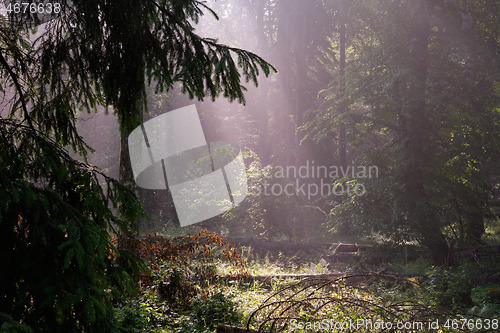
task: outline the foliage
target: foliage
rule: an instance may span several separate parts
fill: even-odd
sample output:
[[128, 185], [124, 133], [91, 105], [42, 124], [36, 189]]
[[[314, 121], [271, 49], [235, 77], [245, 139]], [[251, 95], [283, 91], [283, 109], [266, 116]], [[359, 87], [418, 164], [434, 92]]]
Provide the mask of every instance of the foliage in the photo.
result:
[[499, 315], [500, 309], [495, 291], [497, 288], [499, 274], [498, 253], [482, 256], [478, 254], [474, 254], [474, 260], [462, 259], [458, 266], [446, 268], [433, 266], [426, 270], [426, 279], [423, 279], [422, 287], [424, 287], [429, 296], [440, 306], [457, 311], [466, 311], [470, 314], [492, 318]]
[[[206, 95], [214, 98], [220, 94], [232, 100], [244, 101], [244, 87], [240, 82], [242, 76], [256, 84], [260, 69], [267, 75], [273, 67], [253, 53], [219, 44], [213, 39], [199, 37], [194, 31], [193, 23], [197, 23], [204, 10], [218, 17], [204, 2], [195, 0], [186, 1], [148, 0], [129, 2], [109, 2], [94, 0], [90, 1], [60, 1], [63, 14], [48, 23], [35, 59], [40, 62], [38, 82], [51, 82], [49, 87], [41, 86], [39, 93], [47, 95], [47, 102], [53, 94], [66, 94], [60, 102], [81, 108], [94, 108], [97, 104], [112, 105], [118, 112], [120, 123], [130, 130], [134, 128], [139, 116], [140, 101], [145, 93], [145, 83], [154, 81], [156, 91], [170, 90], [176, 82], [182, 83], [182, 91], [192, 98], [203, 99]], [[19, 31], [28, 28], [40, 15], [27, 12], [23, 14], [11, 14], [9, 23]], [[40, 106], [34, 108], [38, 117], [44, 118]], [[56, 107], [50, 103], [44, 107]], [[236, 55], [237, 61], [233, 59], [232, 54]]]
[[125, 332], [157, 332], [160, 328], [165, 326], [169, 322], [164, 304], [148, 299], [129, 299], [125, 305], [117, 308], [116, 311], [116, 316], [119, 323]]
[[170, 238], [154, 234], [147, 234], [142, 240], [135, 239], [121, 240], [121, 246], [136, 253], [147, 260], [150, 269], [148, 274], [141, 277], [141, 295], [132, 297], [128, 300], [117, 306], [118, 312], [117, 317], [120, 324], [125, 327], [131, 327], [139, 331], [148, 331], [168, 327], [175, 327], [180, 330], [199, 331], [211, 330], [220, 322], [236, 323], [240, 318], [235, 309], [235, 303], [226, 298], [217, 286], [216, 273], [210, 264], [220, 260], [232, 267], [229, 276], [237, 277], [246, 276], [246, 262], [231, 244], [216, 235], [204, 230], [195, 235]]
[[498, 321], [494, 316], [488, 317], [451, 311], [434, 303], [423, 294], [420, 284], [416, 279], [401, 278], [390, 275], [368, 274], [355, 274], [332, 279], [324, 278], [308, 279], [286, 285], [271, 295], [249, 316], [247, 326], [271, 332], [339, 332], [351, 330], [358, 332], [388, 331], [409, 332], [422, 332], [447, 331], [459, 332], [482, 331], [472, 329], [477, 321], [486, 322], [498, 329]]
[[[133, 193], [86, 162], [86, 153], [91, 150], [76, 131], [76, 116], [80, 111], [95, 112], [99, 106], [111, 106], [118, 116], [122, 132], [137, 126], [146, 85], [151, 83], [157, 91], [170, 90], [177, 81], [191, 98], [215, 97], [221, 95], [244, 103], [242, 79], [256, 83], [260, 71], [267, 75], [274, 68], [255, 54], [218, 44], [215, 40], [196, 36], [192, 25], [207, 8], [202, 1], [69, 1], [61, 0], [61, 14], [49, 18], [37, 12], [10, 13], [8, 19], [0, 17], [0, 89], [2, 111], [0, 115], [0, 262], [2, 269], [0, 276], [0, 325], [11, 325], [13, 321], [40, 331], [116, 331], [112, 303], [127, 289], [130, 293], [144, 267], [143, 262], [123, 248], [117, 249], [109, 233], [129, 233], [131, 223], [145, 214]], [[83, 162], [76, 161], [65, 149], [72, 149], [82, 157]], [[120, 207], [120, 217], [115, 213]]]
[[162, 298], [172, 308], [185, 310], [191, 308], [193, 299], [199, 294], [207, 296], [211, 294], [211, 288], [198, 289], [190, 279], [194, 279], [207, 286], [217, 278], [214, 264], [219, 259], [230, 265], [233, 270], [228, 274], [235, 277], [248, 276], [246, 260], [240, 255], [235, 246], [231, 244], [218, 235], [202, 230], [197, 234], [190, 236], [179, 236], [171, 239], [167, 237], [154, 234], [148, 234], [142, 239], [121, 239], [121, 246], [148, 261], [150, 273], [141, 277], [141, 283], [143, 287], [154, 287]]
[[0, 332], [10, 332], [14, 333], [16, 332], [23, 333], [31, 333], [33, 332], [32, 328], [25, 324], [22, 324], [17, 322], [9, 315], [4, 313], [0, 313], [0, 321], [2, 324], [0, 327]]
[[[444, 304], [444, 300], [459, 300], [465, 281], [480, 277], [477, 265], [467, 264], [452, 271], [429, 266], [420, 257], [417, 261], [406, 263], [420, 269], [417, 273], [429, 270], [429, 275], [417, 277], [406, 277], [391, 274], [355, 273], [328, 279], [312, 279], [301, 281], [294, 279], [273, 279], [271, 283], [255, 281], [250, 283], [243, 281], [231, 283], [225, 286], [217, 285], [210, 294], [196, 296], [188, 309], [173, 308], [158, 293], [154, 287], [145, 287], [140, 297], [135, 296], [131, 301], [118, 306], [119, 322], [123, 320], [123, 311], [127, 311], [128, 321], [136, 331], [163, 330], [178, 332], [212, 332], [217, 322], [238, 325], [238, 321], [256, 328], [260, 326], [268, 331], [274, 321], [276, 331], [288, 324], [284, 331], [305, 332], [341, 332], [346, 330], [332, 328], [328, 329], [315, 326], [306, 330], [307, 322], [328, 323], [347, 323], [362, 320], [371, 321], [373, 325], [402, 322], [408, 325], [420, 321], [425, 325], [439, 318], [442, 332], [452, 331], [453, 320], [462, 326], [466, 319], [468, 324], [497, 318], [500, 309], [491, 296], [496, 284], [472, 287], [473, 306], [456, 303]], [[311, 262], [300, 269], [291, 271], [284, 270], [280, 261], [274, 262], [267, 260], [265, 265], [252, 261], [248, 268], [256, 275], [280, 275], [294, 273], [311, 273], [311, 267], [315, 271], [327, 272], [321, 259], [316, 266]], [[413, 331], [436, 332], [438, 328], [426, 330], [413, 327]], [[375, 330], [361, 326], [355, 331], [370, 332]], [[205, 288], [201, 281], [192, 281], [196, 288]], [[461, 331], [475, 331], [465, 324]], [[485, 261], [484, 265], [495, 269], [495, 265]], [[449, 289], [443, 288], [445, 279]], [[164, 266], [170, 273], [172, 267]]]
[[256, 236], [268, 239], [287, 237], [289, 241], [320, 238], [324, 235], [325, 228], [323, 224], [326, 220], [326, 215], [316, 203], [311, 204], [305, 192], [297, 189], [297, 185], [302, 186], [296, 179], [282, 171], [283, 166], [263, 165], [259, 156], [249, 149], [244, 155], [249, 164], [247, 169], [248, 185], [248, 194], [246, 199], [237, 207], [227, 212], [224, 217], [230, 231], [235, 234], [252, 234]]
[[207, 264], [211, 263], [219, 256], [229, 263], [233, 264], [236, 270], [233, 274], [236, 276], [246, 275], [246, 260], [239, 253], [235, 246], [227, 241], [221, 236], [202, 230], [197, 234], [190, 236], [179, 236], [172, 239], [155, 234], [147, 234], [144, 239], [140, 240], [138, 250], [139, 255], [150, 262], [150, 266], [152, 270], [157, 270], [162, 263], [166, 263], [177, 266], [187, 273], [194, 274], [201, 280], [208, 279], [213, 277], [213, 271]]
[[[127, 203], [129, 216], [141, 213], [141, 209], [131, 194], [116, 181], [105, 176], [92, 167], [74, 160], [54, 141], [30, 125], [24, 125], [14, 119], [2, 119], [0, 147], [1, 170], [0, 239], [2, 271], [0, 278], [0, 312], [8, 314], [13, 320], [41, 331], [49, 331], [56, 327], [68, 331], [74, 329], [91, 331], [98, 328], [107, 331], [113, 328], [111, 299], [119, 297], [124, 288], [129, 289], [135, 285], [134, 281], [144, 269], [143, 264], [125, 251], [117, 252], [107, 230], [128, 230], [126, 221], [115, 216], [110, 208], [121, 203]], [[101, 185], [101, 180], [105, 185], [105, 191]]]
[[164, 267], [160, 270], [153, 271], [155, 283], [157, 287], [159, 297], [167, 303], [171, 308], [175, 309], [186, 310], [191, 308], [193, 299], [199, 292], [194, 283], [187, 280], [186, 272], [180, 267], [175, 265], [168, 265], [168, 268]]
[[220, 323], [231, 324], [238, 324], [240, 319], [240, 315], [235, 309], [236, 304], [225, 296], [222, 292], [219, 292], [206, 298], [199, 298], [194, 301], [191, 313], [192, 318], [201, 326], [206, 328], [213, 329]]
[[[327, 139], [341, 125], [346, 126], [349, 152], [354, 165], [379, 166], [380, 176], [376, 179], [362, 179], [367, 190], [366, 195], [345, 197], [340, 204], [332, 198], [331, 228], [337, 231], [342, 224], [355, 233], [380, 234], [387, 240], [397, 243], [417, 241], [431, 249], [435, 262], [443, 264], [449, 260], [449, 245], [479, 243], [484, 232], [484, 221], [494, 215], [498, 204], [495, 189], [498, 185], [498, 171], [490, 167], [499, 163], [498, 145], [500, 117], [498, 112], [500, 104], [498, 89], [498, 39], [500, 9], [497, 3], [477, 1], [351, 1], [347, 14], [347, 65], [343, 74], [336, 59], [339, 52], [338, 32], [332, 36], [329, 49], [325, 49], [323, 61], [327, 69], [333, 73], [334, 79], [322, 93], [329, 108], [314, 112], [314, 118], [304, 127], [306, 134], [318, 141]], [[343, 75], [345, 87], [339, 83], [339, 75]]]
[[436, 301], [437, 305], [451, 309], [456, 310], [464, 307], [468, 308], [472, 307], [471, 287], [471, 277], [468, 273], [468, 266], [463, 266], [459, 268], [445, 268], [433, 266], [427, 274], [429, 279], [426, 284], [427, 286], [427, 290]]
[[197, 297], [193, 304], [192, 308], [177, 312], [177, 310], [170, 308], [166, 302], [151, 292], [146, 290], [142, 296], [130, 299], [123, 305], [118, 306], [116, 310], [116, 317], [123, 331], [128, 332], [159, 332], [167, 330], [177, 332], [212, 332], [219, 323], [238, 324], [240, 319], [239, 313], [235, 310], [236, 304], [227, 297], [221, 292], [208, 296], [201, 296]]

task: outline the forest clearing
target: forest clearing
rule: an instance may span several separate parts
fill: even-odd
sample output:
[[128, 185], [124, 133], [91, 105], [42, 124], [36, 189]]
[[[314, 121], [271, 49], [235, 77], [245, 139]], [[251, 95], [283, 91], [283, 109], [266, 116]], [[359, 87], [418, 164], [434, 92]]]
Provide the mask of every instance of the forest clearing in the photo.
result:
[[0, 332], [499, 332], [500, 306], [500, 1], [485, 0], [0, 0]]

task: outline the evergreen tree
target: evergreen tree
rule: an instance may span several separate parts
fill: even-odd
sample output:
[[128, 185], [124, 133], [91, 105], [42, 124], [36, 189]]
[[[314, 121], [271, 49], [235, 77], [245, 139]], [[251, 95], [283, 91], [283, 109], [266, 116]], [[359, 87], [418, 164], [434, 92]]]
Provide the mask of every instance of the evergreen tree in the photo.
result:
[[330, 112], [320, 112], [312, 128], [317, 136], [341, 122], [351, 124], [347, 136], [355, 150], [358, 164], [378, 166], [380, 171], [378, 179], [360, 179], [367, 189], [366, 195], [348, 197], [333, 210], [333, 219], [340, 224], [347, 224], [356, 230], [381, 234], [387, 239], [397, 242], [417, 241], [429, 248], [435, 261], [440, 264], [452, 261], [450, 246], [479, 241], [484, 231], [484, 220], [492, 216], [495, 203], [495, 188], [498, 184], [498, 173], [493, 166], [499, 163], [498, 137], [500, 124], [498, 82], [498, 59], [500, 20], [500, 10], [498, 3], [479, 1], [370, 1], [354, 2], [348, 14], [350, 22], [363, 22], [351, 36], [350, 61], [346, 67], [345, 78], [345, 94], [339, 89], [332, 89], [328, 97], [337, 103], [345, 102], [348, 107], [345, 114], [335, 118]]
[[[49, 16], [35, 10], [18, 13], [14, 10], [0, 22], [0, 78], [2, 101], [0, 124], [0, 265], [0, 330], [53, 331], [116, 331], [111, 300], [120, 296], [124, 287], [134, 286], [134, 277], [141, 271], [142, 263], [125, 252], [117, 250], [109, 232], [130, 231], [130, 223], [143, 213], [134, 195], [121, 184], [85, 163], [86, 152], [90, 149], [76, 131], [76, 114], [80, 111], [94, 112], [98, 106], [110, 106], [118, 116], [123, 137], [140, 123], [146, 86], [151, 83], [157, 91], [168, 91], [177, 83], [181, 84], [182, 90], [192, 98], [223, 96], [244, 103], [243, 79], [256, 83], [261, 70], [267, 75], [273, 67], [255, 54], [219, 44], [213, 39], [199, 37], [192, 26], [205, 11], [210, 11], [202, 1], [170, 0], [115, 1], [93, 0], [59, 1], [58, 11]], [[78, 162], [68, 155], [65, 147], [70, 147], [83, 156], [84, 162]], [[120, 217], [115, 214], [113, 207], [122, 206]]]

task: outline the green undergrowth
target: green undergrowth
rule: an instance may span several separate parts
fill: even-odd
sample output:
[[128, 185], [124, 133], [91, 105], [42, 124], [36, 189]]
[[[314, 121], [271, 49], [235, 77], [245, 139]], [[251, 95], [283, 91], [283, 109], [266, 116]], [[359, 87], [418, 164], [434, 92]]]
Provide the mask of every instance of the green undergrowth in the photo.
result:
[[[230, 251], [233, 261], [222, 255], [221, 249], [233, 249], [220, 239], [206, 236], [190, 239], [205, 245], [195, 246], [183, 239], [178, 241], [181, 245], [190, 244], [195, 251], [184, 253], [174, 251], [176, 242], [168, 243], [169, 251], [179, 256], [188, 256], [190, 260], [164, 261], [152, 260], [153, 268], [151, 276], [144, 279], [140, 293], [115, 305], [117, 319], [125, 332], [216, 332], [217, 325], [221, 323], [244, 327], [248, 324], [253, 329], [261, 328], [267, 333], [274, 327], [275, 331], [286, 332], [348, 332], [348, 330], [329, 327], [309, 326], [319, 322], [327, 323], [356, 321], [389, 322], [406, 322], [419, 321], [428, 325], [432, 321], [439, 320], [439, 328], [426, 327], [420, 332], [487, 332], [496, 330], [470, 329], [479, 320], [497, 320], [500, 316], [500, 285], [498, 275], [500, 268], [498, 256], [479, 257], [475, 260], [461, 259], [460, 264], [453, 268], [434, 267], [425, 255], [409, 259], [409, 256], [400, 256], [384, 262], [382, 266], [371, 265], [367, 271], [362, 258], [360, 264], [352, 265], [332, 263], [322, 257], [305, 257], [295, 260], [278, 253], [261, 257], [248, 249], [244, 251], [247, 256], [239, 257]], [[322, 274], [347, 272], [347, 277], [330, 280], [310, 280], [300, 281], [296, 278], [265, 278], [266, 276], [304, 274]], [[355, 332], [381, 332], [381, 330], [358, 327]], [[157, 250], [159, 242], [150, 238], [149, 243]], [[457, 323], [470, 323], [464, 329], [455, 327]], [[245, 274], [233, 274], [244, 266]], [[248, 276], [259, 276], [263, 279], [253, 279]], [[215, 276], [227, 276], [219, 281]]]

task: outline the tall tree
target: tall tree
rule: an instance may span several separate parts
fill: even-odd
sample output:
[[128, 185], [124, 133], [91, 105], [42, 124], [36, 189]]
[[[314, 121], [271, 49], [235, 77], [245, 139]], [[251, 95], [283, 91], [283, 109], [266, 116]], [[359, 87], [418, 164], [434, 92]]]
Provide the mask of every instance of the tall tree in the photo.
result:
[[[79, 110], [95, 111], [98, 105], [111, 106], [118, 116], [123, 136], [141, 122], [140, 112], [147, 84], [151, 82], [158, 91], [170, 90], [176, 82], [182, 84], [182, 90], [192, 98], [216, 97], [221, 94], [229, 99], [244, 102], [243, 78], [256, 84], [260, 70], [267, 75], [272, 67], [261, 58], [252, 53], [218, 44], [215, 40], [197, 36], [190, 22], [196, 22], [204, 10], [210, 11], [202, 1], [149, 0], [135, 1], [72, 0], [60, 2], [50, 21], [40, 10], [10, 11], [8, 21], [3, 18], [0, 23], [0, 78], [3, 107], [0, 120], [0, 248], [0, 330], [31, 329], [38, 331], [117, 331], [113, 317], [111, 299], [120, 295], [124, 285], [134, 285], [133, 274], [140, 271], [140, 262], [115, 247], [109, 231], [130, 231], [130, 222], [143, 212], [133, 194], [116, 181], [105, 176], [98, 170], [69, 156], [64, 147], [71, 147], [85, 158], [88, 149], [76, 129], [76, 115]], [[110, 208], [122, 206], [122, 216], [117, 217]], [[43, 22], [49, 21], [35, 33], [33, 26]], [[105, 180], [106, 188], [101, 187], [100, 180]]]
[[[339, 87], [341, 96], [345, 94], [345, 83], [346, 57], [346, 50], [347, 38], [346, 34], [347, 16], [347, 4], [343, 1], [339, 3], [337, 16], [338, 22], [339, 48]], [[339, 126], [339, 164], [345, 171], [347, 167], [346, 127], [346, 123], [341, 123]], [[342, 96], [339, 110], [341, 114], [346, 113], [346, 105], [345, 98]]]
[[443, 262], [443, 256], [447, 256], [449, 251], [448, 245], [437, 221], [437, 216], [430, 206], [425, 187], [425, 174], [424, 169], [429, 163], [428, 156], [432, 153], [428, 150], [431, 146], [429, 142], [431, 138], [428, 133], [429, 125], [429, 109], [426, 85], [429, 77], [430, 61], [429, 47], [431, 35], [430, 9], [424, 1], [417, 1], [412, 9], [411, 25], [408, 32], [409, 43], [408, 70], [409, 77], [407, 95], [408, 106], [400, 116], [405, 164], [402, 167], [402, 179], [405, 196], [404, 201], [406, 216], [414, 226], [420, 236], [422, 241], [431, 251], [436, 262]]
[[[363, 196], [351, 196], [335, 207], [333, 219], [349, 225], [356, 230], [379, 233], [396, 242], [419, 241], [431, 250], [435, 262], [442, 264], [451, 261], [449, 247], [457, 243], [478, 241], [484, 231], [483, 220], [492, 216], [491, 206], [495, 205], [494, 187], [498, 185], [498, 173], [490, 167], [498, 163], [499, 106], [498, 79], [499, 19], [500, 13], [498, 4], [475, 1], [366, 1], [354, 2], [349, 13], [351, 22], [361, 22], [354, 26], [357, 30], [351, 37], [350, 62], [346, 68], [347, 115], [341, 119], [332, 117], [329, 112], [320, 113], [317, 119], [333, 119], [315, 127], [324, 130], [337, 126], [339, 120], [349, 120], [353, 127], [350, 144], [355, 147], [358, 163], [379, 166], [379, 178], [353, 180], [364, 183], [367, 193]], [[470, 27], [466, 29], [462, 25], [464, 14], [470, 16]], [[341, 99], [342, 95], [333, 90], [329, 98]], [[472, 49], [482, 56], [475, 57], [470, 53]]]

